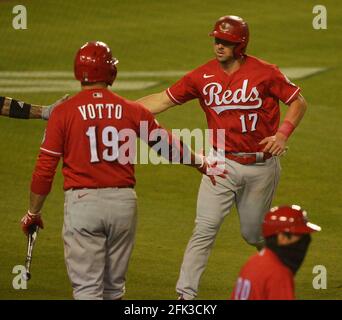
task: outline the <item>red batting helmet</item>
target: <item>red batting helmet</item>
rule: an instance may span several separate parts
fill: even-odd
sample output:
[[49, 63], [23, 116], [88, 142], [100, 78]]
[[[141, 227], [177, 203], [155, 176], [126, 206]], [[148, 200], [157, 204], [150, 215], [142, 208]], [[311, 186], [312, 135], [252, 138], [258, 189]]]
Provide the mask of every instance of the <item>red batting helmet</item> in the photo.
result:
[[276, 207], [272, 208], [265, 216], [262, 226], [263, 237], [268, 237], [282, 232], [286, 232], [294, 234], [306, 234], [321, 230], [321, 227], [318, 226], [307, 221], [307, 215], [306, 211], [302, 210], [299, 205], [288, 206]]
[[117, 71], [116, 65], [119, 61], [117, 59], [112, 57], [111, 49], [104, 43], [99, 41], [95, 41], [93, 42], [88, 42], [81, 47], [78, 51], [75, 58], [74, 65], [74, 70], [75, 78], [80, 81], [89, 83], [100, 82], [104, 82], [109, 85], [112, 85], [116, 77]]
[[249, 31], [248, 24], [241, 18], [237, 16], [222, 16], [215, 24], [214, 29], [209, 35], [213, 37], [228, 41], [237, 44], [234, 49], [234, 57], [238, 58], [244, 55], [249, 39]]

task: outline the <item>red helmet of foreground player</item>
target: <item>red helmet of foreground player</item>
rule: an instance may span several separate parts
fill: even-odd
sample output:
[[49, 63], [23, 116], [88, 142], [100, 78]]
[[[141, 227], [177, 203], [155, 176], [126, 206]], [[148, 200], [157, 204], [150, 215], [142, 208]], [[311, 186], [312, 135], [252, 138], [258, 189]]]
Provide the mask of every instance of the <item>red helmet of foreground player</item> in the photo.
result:
[[247, 23], [241, 18], [237, 16], [222, 16], [215, 24], [214, 29], [209, 35], [213, 37], [228, 41], [237, 44], [234, 49], [234, 57], [238, 58], [244, 55], [249, 39], [249, 29]]
[[116, 77], [117, 71], [116, 65], [119, 61], [115, 58], [113, 58], [110, 48], [104, 43], [99, 41], [95, 41], [93, 42], [88, 42], [81, 47], [78, 51], [75, 58], [74, 65], [74, 70], [75, 78], [80, 81], [89, 83], [100, 82], [104, 82], [109, 85], [112, 85]]
[[286, 232], [294, 234], [306, 234], [321, 230], [321, 227], [318, 226], [307, 221], [307, 213], [298, 206], [296, 204], [291, 206], [275, 207], [270, 210], [265, 216], [262, 226], [263, 237], [268, 237], [282, 232]]

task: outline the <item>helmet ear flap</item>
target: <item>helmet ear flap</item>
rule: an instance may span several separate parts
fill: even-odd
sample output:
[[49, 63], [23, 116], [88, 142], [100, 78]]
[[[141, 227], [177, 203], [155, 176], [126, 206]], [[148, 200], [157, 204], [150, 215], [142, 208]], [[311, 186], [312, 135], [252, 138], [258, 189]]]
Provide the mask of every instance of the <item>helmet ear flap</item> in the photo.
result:
[[244, 43], [240, 43], [236, 45], [233, 52], [236, 59], [242, 57], [244, 55], [246, 48], [246, 44]]
[[115, 80], [117, 75], [117, 68], [116, 66], [119, 62], [119, 60], [113, 57], [112, 60], [111, 65], [112, 63], [112, 68], [110, 70], [110, 75], [109, 73], [107, 84], [111, 86]]
[[112, 73], [112, 76], [111, 74], [110, 79], [107, 84], [111, 86], [115, 80], [117, 75], [117, 69], [115, 65], [114, 66]]

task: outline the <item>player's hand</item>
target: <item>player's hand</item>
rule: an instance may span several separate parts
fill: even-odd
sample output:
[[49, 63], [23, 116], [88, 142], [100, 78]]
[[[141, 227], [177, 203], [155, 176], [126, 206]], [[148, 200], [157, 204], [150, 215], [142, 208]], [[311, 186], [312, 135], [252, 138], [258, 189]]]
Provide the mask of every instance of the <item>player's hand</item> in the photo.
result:
[[197, 170], [203, 174], [207, 175], [210, 179], [212, 184], [216, 186], [216, 184], [215, 176], [218, 176], [222, 178], [226, 178], [228, 173], [229, 172], [225, 169], [224, 164], [225, 162], [219, 159], [220, 158], [216, 159], [210, 161], [207, 157], [203, 156], [202, 157], [202, 163], [201, 165], [197, 167]]
[[267, 137], [262, 140], [259, 144], [265, 144], [265, 146], [263, 150], [264, 153], [270, 153], [274, 156], [279, 156], [283, 154], [287, 149], [286, 145], [287, 137], [281, 133], [277, 132], [276, 135]]
[[69, 94], [67, 94], [63, 96], [63, 97], [52, 104], [42, 108], [42, 116], [41, 116], [43, 120], [48, 120], [50, 118], [51, 114], [56, 106], [60, 104], [69, 98]]
[[21, 219], [21, 227], [26, 236], [27, 235], [28, 235], [30, 228], [35, 225], [39, 226], [39, 228], [43, 229], [44, 227], [42, 219], [40, 213], [34, 214], [33, 214], [28, 211], [25, 216]]

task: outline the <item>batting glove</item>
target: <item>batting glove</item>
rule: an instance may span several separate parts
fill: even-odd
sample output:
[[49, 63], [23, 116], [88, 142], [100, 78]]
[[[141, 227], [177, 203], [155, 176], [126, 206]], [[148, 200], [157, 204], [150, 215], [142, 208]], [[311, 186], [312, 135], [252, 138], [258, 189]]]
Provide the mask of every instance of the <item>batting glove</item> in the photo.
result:
[[229, 172], [225, 169], [224, 165], [224, 161], [223, 163], [218, 159], [211, 161], [206, 157], [202, 155], [202, 164], [196, 169], [199, 171], [203, 174], [207, 175], [210, 179], [212, 184], [215, 186], [216, 184], [215, 176], [218, 176], [222, 178], [226, 178], [226, 174]]
[[63, 96], [63, 97], [52, 104], [42, 108], [42, 114], [41, 116], [43, 120], [48, 120], [50, 118], [51, 114], [56, 106], [60, 104], [69, 98], [69, 94], [67, 94]]
[[21, 219], [21, 227], [26, 236], [28, 234], [33, 226], [39, 226], [39, 228], [43, 229], [44, 227], [42, 219], [40, 213], [34, 214], [29, 211], [28, 211], [26, 215]]

